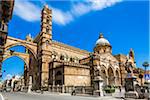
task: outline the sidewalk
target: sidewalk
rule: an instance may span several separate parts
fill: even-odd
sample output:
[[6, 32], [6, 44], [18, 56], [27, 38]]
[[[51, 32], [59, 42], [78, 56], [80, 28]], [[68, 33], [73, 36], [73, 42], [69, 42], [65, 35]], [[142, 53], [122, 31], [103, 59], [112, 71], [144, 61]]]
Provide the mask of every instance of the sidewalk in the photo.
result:
[[[78, 94], [74, 96], [85, 97], [95, 98], [97, 100], [125, 100], [121, 98], [116, 98], [112, 96], [102, 96], [104, 97], [95, 96], [84, 94]], [[28, 94], [41, 95], [54, 95], [67, 96], [73, 96], [69, 93], [59, 93], [53, 92], [49, 92], [45, 91], [47, 92], [43, 92], [43, 94], [35, 92], [31, 92]]]
[[0, 94], [0, 100], [5, 100], [1, 93]]

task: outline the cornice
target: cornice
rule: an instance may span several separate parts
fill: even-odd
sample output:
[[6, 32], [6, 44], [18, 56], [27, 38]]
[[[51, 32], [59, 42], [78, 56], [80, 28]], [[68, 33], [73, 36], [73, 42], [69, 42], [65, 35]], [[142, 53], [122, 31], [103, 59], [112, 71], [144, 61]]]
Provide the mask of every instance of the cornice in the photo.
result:
[[56, 47], [56, 45], [60, 47], [64, 47], [64, 48], [69, 50], [70, 51], [76, 52], [74, 51], [81, 53], [88, 55], [89, 55], [90, 52], [86, 51], [87, 50], [82, 50], [78, 48], [71, 46], [68, 45], [54, 40], [52, 42], [52, 46]]

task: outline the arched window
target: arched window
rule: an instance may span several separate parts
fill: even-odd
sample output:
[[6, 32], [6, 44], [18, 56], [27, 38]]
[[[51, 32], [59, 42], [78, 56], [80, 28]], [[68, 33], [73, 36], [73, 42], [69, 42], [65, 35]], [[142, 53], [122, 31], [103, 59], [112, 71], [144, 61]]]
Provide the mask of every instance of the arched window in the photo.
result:
[[61, 71], [57, 71], [56, 76], [62, 75]]
[[49, 33], [49, 27], [47, 25], [46, 32], [47, 33]]
[[48, 46], [49, 42], [49, 40], [46, 40], [46, 46]]
[[71, 57], [70, 60], [72, 62], [76, 61], [75, 60], [75, 58]]
[[72, 56], [70, 59], [71, 63], [73, 60]]
[[108, 77], [109, 85], [114, 85], [115, 81], [114, 82], [114, 77], [115, 79], [113, 70], [110, 66], [107, 71], [108, 71], [107, 74], [108, 72]]
[[47, 19], [47, 23], [49, 24], [50, 23], [49, 16]]
[[58, 59], [58, 53], [55, 51], [53, 51], [52, 54], [52, 58]]
[[64, 60], [65, 56], [63, 55], [61, 55], [60, 58], [60, 60]]

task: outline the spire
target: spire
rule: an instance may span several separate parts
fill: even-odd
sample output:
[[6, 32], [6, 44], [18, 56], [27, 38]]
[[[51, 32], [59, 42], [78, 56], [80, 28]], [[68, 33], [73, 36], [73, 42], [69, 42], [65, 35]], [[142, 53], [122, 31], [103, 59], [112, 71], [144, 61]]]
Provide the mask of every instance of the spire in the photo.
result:
[[29, 33], [26, 37], [26, 41], [31, 41], [29, 42], [33, 41], [31, 34]]
[[130, 58], [131, 56], [134, 61], [134, 51], [131, 47], [129, 54]]
[[28, 36], [31, 37], [31, 33], [29, 33]]
[[99, 38], [103, 38], [103, 34], [101, 32]]
[[44, 7], [44, 8], [48, 8], [48, 7], [47, 3]]

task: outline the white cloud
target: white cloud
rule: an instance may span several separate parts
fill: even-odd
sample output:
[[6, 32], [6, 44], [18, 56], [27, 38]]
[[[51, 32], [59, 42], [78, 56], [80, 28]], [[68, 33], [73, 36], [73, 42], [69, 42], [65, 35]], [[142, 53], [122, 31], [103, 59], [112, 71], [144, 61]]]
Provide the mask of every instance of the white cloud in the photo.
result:
[[52, 8], [52, 12], [53, 16], [51, 17], [54, 19], [52, 19], [56, 24], [65, 25], [67, 24], [73, 20], [73, 17], [71, 13], [69, 12], [64, 12], [56, 8]]
[[[51, 5], [49, 5], [52, 10], [53, 18], [52, 16], [54, 23], [55, 23], [59, 25], [65, 25], [69, 23], [74, 20], [74, 19], [78, 17], [86, 14], [92, 11], [96, 11], [101, 10], [108, 7], [112, 6], [117, 3], [123, 0], [89, 0], [86, 2], [78, 2], [72, 5], [72, 7], [67, 11], [63, 11], [57, 8], [51, 7]], [[15, 5], [14, 13], [18, 16], [27, 21], [38, 21], [40, 20], [41, 8], [34, 4], [28, 1], [24, 1], [16, 0]], [[46, 2], [41, 2], [43, 5], [43, 3], [46, 4]]]
[[18, 0], [15, 1], [14, 14], [27, 21], [33, 22], [31, 21], [36, 21], [40, 20], [40, 12], [41, 14], [40, 10], [41, 11], [39, 7], [38, 7], [32, 3], [28, 1]]
[[77, 16], [80, 16], [90, 12], [93, 11], [103, 10], [105, 8], [110, 7], [117, 3], [123, 1], [121, 0], [89, 0], [86, 2], [78, 3], [74, 5], [73, 6], [71, 11], [72, 13], [73, 14]]
[[108, 7], [112, 6], [117, 3], [123, 1], [121, 0], [90, 0], [91, 4], [92, 10], [101, 10]]
[[80, 16], [85, 14], [91, 11], [91, 7], [87, 4], [81, 3], [77, 3], [79, 4], [75, 4], [72, 6], [71, 13], [76, 16]]

